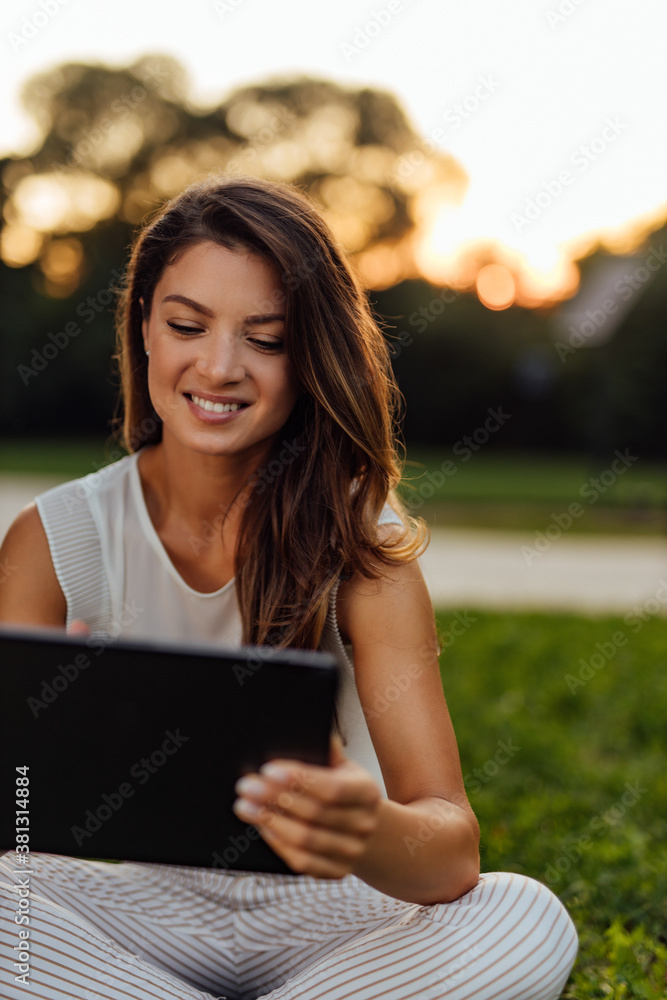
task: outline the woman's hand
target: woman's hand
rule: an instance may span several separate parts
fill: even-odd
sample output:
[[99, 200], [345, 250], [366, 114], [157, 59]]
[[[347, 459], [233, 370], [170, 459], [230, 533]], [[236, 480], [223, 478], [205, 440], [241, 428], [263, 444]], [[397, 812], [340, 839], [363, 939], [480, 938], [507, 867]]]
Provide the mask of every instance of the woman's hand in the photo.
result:
[[368, 772], [345, 757], [339, 741], [334, 737], [331, 747], [331, 767], [321, 767], [290, 760], [273, 760], [264, 765], [258, 774], [247, 775], [237, 782], [236, 789], [239, 796], [233, 808], [239, 818], [256, 826], [267, 843], [295, 872], [323, 878], [340, 878], [354, 871], [355, 864], [364, 853], [371, 835], [377, 827], [381, 794], [376, 783]]
[[71, 636], [86, 636], [90, 634], [90, 629], [86, 624], [78, 620], [72, 622], [67, 630], [67, 634]]

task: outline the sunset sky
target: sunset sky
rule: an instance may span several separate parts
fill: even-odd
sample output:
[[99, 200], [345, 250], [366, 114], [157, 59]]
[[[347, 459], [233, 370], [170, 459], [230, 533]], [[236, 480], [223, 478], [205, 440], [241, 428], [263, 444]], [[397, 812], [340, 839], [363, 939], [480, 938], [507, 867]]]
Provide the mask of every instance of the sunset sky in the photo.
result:
[[352, 85], [371, 85], [393, 91], [427, 144], [455, 156], [470, 177], [462, 206], [426, 205], [418, 261], [425, 276], [445, 282], [453, 278], [467, 243], [477, 240], [498, 241], [499, 255], [531, 269], [546, 285], [568, 281], [567, 261], [603, 234], [619, 250], [633, 247], [628, 233], [641, 233], [667, 216], [667, 131], [663, 80], [667, 42], [667, 6], [663, 0], [386, 0], [360, 3], [356, 0], [305, 4], [292, 0], [193, 0], [188, 4], [142, 0], [14, 0], [0, 11], [3, 54], [0, 64], [0, 152], [27, 153], [39, 137], [18, 104], [20, 87], [31, 75], [70, 60], [124, 65], [147, 53], [173, 54], [188, 70], [193, 102], [212, 105], [235, 87], [280, 75], [309, 74]]

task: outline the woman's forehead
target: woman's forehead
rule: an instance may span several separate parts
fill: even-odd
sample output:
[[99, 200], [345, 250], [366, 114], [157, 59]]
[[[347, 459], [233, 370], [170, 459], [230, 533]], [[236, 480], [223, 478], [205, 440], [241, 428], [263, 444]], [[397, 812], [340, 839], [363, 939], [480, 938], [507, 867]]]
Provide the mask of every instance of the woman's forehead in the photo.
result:
[[285, 300], [283, 289], [276, 267], [269, 261], [242, 248], [233, 250], [208, 241], [188, 247], [165, 269], [156, 286], [156, 297], [159, 302], [168, 294], [180, 294], [184, 296], [195, 298], [194, 292], [218, 299], [222, 294], [227, 299], [239, 300], [265, 299], [274, 303]]

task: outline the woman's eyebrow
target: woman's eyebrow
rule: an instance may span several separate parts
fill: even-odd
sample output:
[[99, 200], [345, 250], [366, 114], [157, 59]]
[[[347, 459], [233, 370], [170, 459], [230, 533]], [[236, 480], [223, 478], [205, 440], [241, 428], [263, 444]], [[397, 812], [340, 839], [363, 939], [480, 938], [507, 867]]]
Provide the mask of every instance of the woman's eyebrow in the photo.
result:
[[162, 303], [170, 301], [178, 302], [191, 308], [195, 311], [210, 318], [213, 318], [214, 314], [209, 308], [185, 296], [177, 294], [172, 294], [164, 297]]
[[279, 321], [285, 321], [285, 315], [281, 313], [272, 313], [268, 314], [257, 314], [246, 316], [246, 322], [252, 325], [267, 324]]
[[[173, 301], [180, 303], [209, 318], [213, 318], [214, 314], [212, 310], [200, 303], [185, 296], [178, 294], [172, 294], [164, 297], [162, 303]], [[246, 322], [253, 325], [267, 324], [278, 321], [284, 321], [285, 317], [284, 313], [270, 313], [266, 314], [253, 314], [246, 317]]]

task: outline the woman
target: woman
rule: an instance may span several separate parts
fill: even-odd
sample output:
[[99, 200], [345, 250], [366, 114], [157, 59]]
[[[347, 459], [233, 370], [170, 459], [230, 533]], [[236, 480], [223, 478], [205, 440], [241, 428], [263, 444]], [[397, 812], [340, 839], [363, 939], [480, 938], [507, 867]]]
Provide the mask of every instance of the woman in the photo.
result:
[[[332, 743], [330, 768], [276, 760], [238, 782], [235, 809], [299, 875], [278, 876], [143, 864], [112, 865], [51, 856], [32, 856], [32, 991], [38, 997], [353, 997], [545, 1000], [558, 997], [574, 960], [577, 939], [568, 915], [546, 886], [516, 874], [479, 875], [478, 827], [465, 793], [453, 731], [441, 688], [433, 610], [416, 560], [424, 532], [404, 517], [393, 490], [399, 479], [393, 431], [398, 396], [382, 336], [333, 236], [312, 206], [290, 188], [252, 180], [212, 181], [192, 187], [171, 202], [139, 237], [132, 255], [118, 322], [127, 456], [104, 470], [46, 493], [18, 516], [0, 554], [17, 568], [0, 594], [0, 620], [88, 628], [92, 633], [332, 649], [346, 660], [346, 672], [338, 710], [340, 737]], [[14, 868], [5, 857], [2, 878], [9, 913], [15, 913]], [[25, 996], [9, 975], [6, 996]], [[13, 945], [9, 916], [1, 927]]]

